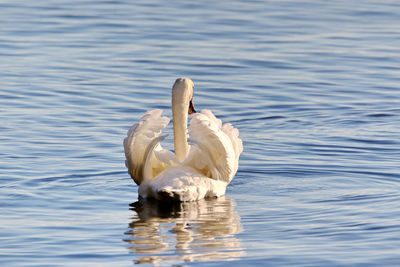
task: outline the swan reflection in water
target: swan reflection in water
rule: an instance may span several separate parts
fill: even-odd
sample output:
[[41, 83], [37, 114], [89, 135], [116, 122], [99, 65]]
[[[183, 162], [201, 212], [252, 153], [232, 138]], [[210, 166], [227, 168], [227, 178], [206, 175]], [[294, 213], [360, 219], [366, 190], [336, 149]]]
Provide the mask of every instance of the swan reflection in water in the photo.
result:
[[188, 202], [164, 205], [154, 200], [141, 200], [132, 204], [132, 209], [137, 213], [133, 221], [129, 224], [130, 230], [125, 233], [128, 237], [123, 240], [132, 245], [128, 248], [137, 255], [139, 259], [134, 263], [157, 263], [175, 261], [183, 261], [187, 262], [198, 261], [207, 261], [230, 260], [243, 256], [244, 252], [236, 235], [241, 231], [240, 218], [234, 208], [234, 202], [226, 197], [206, 199], [195, 202]]

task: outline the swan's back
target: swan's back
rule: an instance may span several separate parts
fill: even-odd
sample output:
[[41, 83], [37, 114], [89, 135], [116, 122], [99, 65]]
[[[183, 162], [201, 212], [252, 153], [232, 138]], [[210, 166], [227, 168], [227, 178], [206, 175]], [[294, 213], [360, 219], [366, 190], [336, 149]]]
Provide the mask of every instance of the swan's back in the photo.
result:
[[139, 189], [139, 195], [144, 198], [154, 198], [158, 200], [169, 201], [194, 201], [209, 197], [218, 197], [225, 194], [227, 184], [223, 181], [212, 179], [203, 175], [196, 170], [188, 166], [181, 165], [173, 167], [167, 169], [158, 176], [150, 180], [144, 180]]

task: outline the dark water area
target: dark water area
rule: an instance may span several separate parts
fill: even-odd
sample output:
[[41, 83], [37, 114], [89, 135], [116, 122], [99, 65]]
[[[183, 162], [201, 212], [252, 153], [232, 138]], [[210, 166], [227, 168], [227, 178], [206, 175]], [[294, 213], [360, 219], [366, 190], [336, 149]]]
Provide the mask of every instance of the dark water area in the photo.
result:
[[[397, 1], [184, 1], [21, 1], [0, 1], [0, 263], [5, 266], [129, 266], [134, 264], [196, 266], [252, 266], [338, 266], [396, 266], [400, 265], [400, 6]], [[137, 188], [125, 169], [122, 141], [127, 131], [148, 109], [160, 108], [170, 117], [171, 85], [180, 76], [190, 77], [195, 82], [195, 102], [197, 110], [210, 109], [224, 122], [230, 122], [239, 129], [244, 146], [237, 175], [229, 186], [225, 197], [166, 207], [153, 202], [138, 203]], [[164, 146], [172, 148], [170, 137]]]

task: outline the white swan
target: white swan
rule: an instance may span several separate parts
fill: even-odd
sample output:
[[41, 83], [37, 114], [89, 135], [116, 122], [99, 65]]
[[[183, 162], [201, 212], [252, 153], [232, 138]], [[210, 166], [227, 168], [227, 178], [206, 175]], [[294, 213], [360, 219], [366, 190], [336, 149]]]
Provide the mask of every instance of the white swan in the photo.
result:
[[221, 120], [217, 119], [210, 110], [204, 110], [200, 113], [193, 114], [189, 129], [190, 138], [188, 141], [188, 114], [195, 113], [193, 102], [193, 92], [194, 84], [190, 78], [178, 78], [173, 86], [172, 91], [172, 105], [175, 154], [161, 147], [160, 143], [167, 135], [160, 135], [161, 131], [166, 127], [170, 119], [161, 115], [163, 110], [155, 109], [147, 112], [139, 121], [131, 127], [124, 141], [124, 147], [126, 159], [126, 165], [132, 178], [139, 186], [139, 195], [143, 198], [154, 198], [160, 200], [187, 201], [193, 201], [208, 197], [217, 197], [225, 194], [226, 187], [234, 176], [238, 168], [239, 156], [243, 149], [238, 130], [228, 123], [222, 125]]

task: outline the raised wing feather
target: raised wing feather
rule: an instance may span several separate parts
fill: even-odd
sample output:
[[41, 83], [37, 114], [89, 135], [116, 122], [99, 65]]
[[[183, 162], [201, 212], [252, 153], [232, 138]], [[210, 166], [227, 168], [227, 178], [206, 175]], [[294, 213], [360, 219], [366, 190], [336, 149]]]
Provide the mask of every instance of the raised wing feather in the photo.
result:
[[191, 121], [189, 129], [191, 138], [190, 139], [192, 144], [190, 153], [185, 163], [207, 176], [211, 178], [229, 183], [236, 173], [238, 166], [238, 158], [243, 149], [241, 139], [238, 137], [239, 131], [230, 124], [222, 124], [221, 120], [217, 119], [210, 110], [204, 110], [200, 113], [194, 114]]
[[163, 110], [157, 109], [153, 110], [149, 111], [141, 118], [139, 122], [133, 125], [128, 132], [127, 136], [124, 140], [124, 148], [126, 159], [126, 165], [133, 180], [139, 185], [140, 185], [144, 178], [152, 178], [176, 161], [176, 158], [174, 154], [162, 148], [159, 142], [163, 140], [166, 136], [159, 136], [159, 135], [169, 122], [169, 118], [161, 116]]

